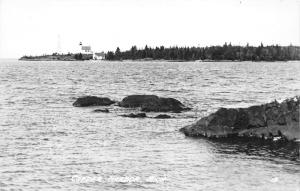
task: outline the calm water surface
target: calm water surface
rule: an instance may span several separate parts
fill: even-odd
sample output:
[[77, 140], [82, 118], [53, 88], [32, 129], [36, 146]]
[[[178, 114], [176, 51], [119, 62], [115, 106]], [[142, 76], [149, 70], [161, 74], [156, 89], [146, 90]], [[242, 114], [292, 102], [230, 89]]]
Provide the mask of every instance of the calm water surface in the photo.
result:
[[[1, 60], [0, 68], [0, 189], [39, 190], [198, 190], [287, 190], [295, 191], [300, 189], [300, 161], [295, 154], [297, 146], [293, 144], [288, 145], [239, 142], [226, 142], [187, 138], [177, 130], [221, 107], [244, 107], [255, 104], [259, 104], [276, 99], [282, 99], [300, 94], [300, 62], [282, 62], [264, 63], [239, 62], [210, 63], [190, 62], [186, 63], [156, 62], [106, 62], [102, 61], [82, 62], [26, 62], [11, 60]], [[121, 114], [135, 112], [135, 110], [122, 109], [115, 106], [109, 106], [111, 113], [92, 113], [93, 110], [102, 107], [79, 108], [71, 107], [77, 97], [85, 95], [106, 96], [119, 101], [129, 94], [151, 94], [176, 98], [194, 110], [179, 114], [171, 114], [174, 119], [135, 119], [120, 117]], [[156, 115], [149, 112], [149, 116]]]

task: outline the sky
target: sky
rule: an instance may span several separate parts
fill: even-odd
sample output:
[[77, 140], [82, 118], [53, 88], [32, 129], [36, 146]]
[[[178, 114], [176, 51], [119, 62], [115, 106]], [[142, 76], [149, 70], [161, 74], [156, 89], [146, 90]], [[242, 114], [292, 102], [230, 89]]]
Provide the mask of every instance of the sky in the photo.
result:
[[283, 45], [300, 45], [300, 0], [25, 0], [0, 0], [0, 58], [17, 58], [24, 55], [32, 55], [49, 54], [55, 52], [76, 52], [80, 51], [79, 42], [91, 46], [93, 51], [97, 52], [115, 50], [117, 46], [122, 50], [130, 49], [133, 44], [142, 49], [145, 45], [152, 46], [199, 46], [222, 45], [226, 42], [238, 45], [259, 45], [261, 42], [266, 45], [276, 44]]

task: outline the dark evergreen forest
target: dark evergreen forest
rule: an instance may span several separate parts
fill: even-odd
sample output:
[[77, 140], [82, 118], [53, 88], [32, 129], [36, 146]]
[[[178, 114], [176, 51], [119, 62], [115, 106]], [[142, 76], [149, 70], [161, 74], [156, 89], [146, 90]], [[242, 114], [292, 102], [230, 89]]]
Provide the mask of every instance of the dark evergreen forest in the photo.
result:
[[226, 43], [222, 46], [198, 47], [178, 47], [176, 46], [167, 48], [163, 46], [153, 48], [146, 46], [140, 50], [136, 46], [132, 46], [130, 50], [121, 51], [119, 47], [114, 51], [109, 51], [105, 56], [105, 60], [124, 60], [129, 59], [133, 60], [140, 59], [149, 59], [158, 60], [162, 59], [169, 60], [188, 61], [199, 60], [209, 60], [220, 61], [224, 60], [241, 61], [279, 61], [296, 60], [300, 60], [300, 46], [281, 46], [277, 45], [265, 46], [262, 44], [258, 47], [246, 45], [247, 46], [236, 46]]

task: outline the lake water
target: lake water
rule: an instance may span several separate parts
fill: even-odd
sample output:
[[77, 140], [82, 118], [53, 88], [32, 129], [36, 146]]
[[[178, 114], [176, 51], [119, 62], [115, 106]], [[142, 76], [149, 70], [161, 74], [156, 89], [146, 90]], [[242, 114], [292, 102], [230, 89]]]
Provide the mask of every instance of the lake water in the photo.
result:
[[[296, 154], [297, 144], [271, 144], [229, 141], [225, 142], [191, 138], [186, 137], [178, 131], [182, 127], [189, 124], [221, 107], [244, 107], [300, 95], [300, 62], [205, 62], [114, 62], [96, 61], [74, 62], [27, 62], [12, 60], [1, 60], [0, 68], [0, 189], [41, 190], [238, 190], [287, 190], [296, 191], [300, 189], [300, 161]], [[118, 101], [129, 94], [151, 94], [175, 98], [192, 108], [192, 111], [176, 114], [172, 113], [173, 119], [136, 119], [120, 117], [124, 113], [128, 114], [138, 110], [117, 108], [109, 105], [110, 113], [94, 113], [93, 110], [102, 107], [76, 108], [71, 105], [77, 98], [85, 95], [106, 96]], [[153, 112], [148, 116], [155, 116]]]

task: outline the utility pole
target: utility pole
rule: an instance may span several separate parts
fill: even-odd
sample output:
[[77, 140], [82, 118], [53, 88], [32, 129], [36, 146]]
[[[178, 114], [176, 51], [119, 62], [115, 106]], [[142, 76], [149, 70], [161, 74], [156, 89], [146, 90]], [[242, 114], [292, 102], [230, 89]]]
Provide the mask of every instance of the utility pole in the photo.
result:
[[57, 53], [60, 54], [61, 52], [61, 39], [59, 33], [57, 36]]

